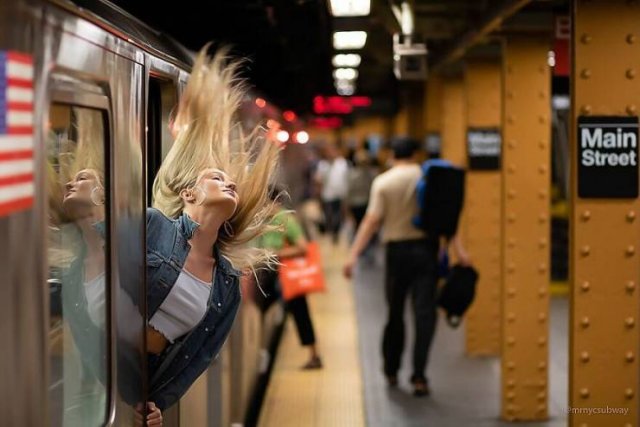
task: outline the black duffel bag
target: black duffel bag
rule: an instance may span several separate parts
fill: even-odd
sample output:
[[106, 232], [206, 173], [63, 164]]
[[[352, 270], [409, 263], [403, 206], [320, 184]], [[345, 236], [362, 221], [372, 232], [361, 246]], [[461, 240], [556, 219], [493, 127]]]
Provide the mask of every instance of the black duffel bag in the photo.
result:
[[475, 290], [478, 277], [477, 271], [472, 267], [464, 266], [457, 264], [451, 270], [446, 280], [439, 291], [437, 304], [445, 310], [448, 324], [452, 327], [457, 328], [461, 322], [462, 317], [473, 301], [475, 294]]

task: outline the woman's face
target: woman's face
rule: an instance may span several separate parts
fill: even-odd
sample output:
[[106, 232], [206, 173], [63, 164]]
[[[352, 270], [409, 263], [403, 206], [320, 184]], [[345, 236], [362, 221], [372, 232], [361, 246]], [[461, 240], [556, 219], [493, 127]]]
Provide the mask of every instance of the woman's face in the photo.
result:
[[197, 198], [204, 197], [203, 205], [215, 205], [218, 207], [224, 207], [226, 212], [228, 212], [228, 219], [234, 214], [238, 206], [240, 200], [236, 188], [235, 182], [224, 172], [215, 168], [207, 168], [200, 173], [196, 182], [196, 187], [198, 187], [203, 191], [194, 190], [194, 194]]
[[63, 199], [63, 207], [69, 216], [76, 217], [84, 210], [104, 204], [104, 189], [101, 184], [96, 171], [92, 169], [85, 169], [78, 172], [70, 181], [65, 184], [65, 189]]

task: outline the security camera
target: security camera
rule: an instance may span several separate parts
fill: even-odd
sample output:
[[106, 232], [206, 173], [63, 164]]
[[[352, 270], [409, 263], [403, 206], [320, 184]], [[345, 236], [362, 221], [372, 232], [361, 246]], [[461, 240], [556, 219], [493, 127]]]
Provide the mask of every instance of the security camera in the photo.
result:
[[427, 76], [427, 49], [425, 43], [416, 43], [412, 42], [412, 36], [410, 35], [396, 33], [393, 37], [393, 46], [394, 74], [398, 80], [426, 80]]

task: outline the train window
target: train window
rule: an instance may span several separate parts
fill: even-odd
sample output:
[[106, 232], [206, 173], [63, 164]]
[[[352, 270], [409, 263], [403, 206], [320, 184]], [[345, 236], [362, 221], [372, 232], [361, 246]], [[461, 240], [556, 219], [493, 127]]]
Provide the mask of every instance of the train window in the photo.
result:
[[171, 81], [150, 77], [149, 82], [147, 110], [147, 162], [148, 172], [147, 187], [148, 195], [147, 199], [150, 206], [153, 181], [163, 159], [166, 155], [171, 147], [173, 142], [173, 137], [170, 130], [171, 118], [177, 103], [177, 94], [175, 84]]
[[52, 426], [100, 426], [105, 424], [109, 405], [108, 383], [109, 379], [108, 310], [108, 276], [107, 271], [108, 247], [108, 178], [105, 153], [108, 125], [107, 116], [104, 110], [54, 103], [50, 109], [46, 154], [47, 193], [49, 208], [47, 246], [49, 267], [48, 282], [50, 297], [50, 377], [49, 390]]

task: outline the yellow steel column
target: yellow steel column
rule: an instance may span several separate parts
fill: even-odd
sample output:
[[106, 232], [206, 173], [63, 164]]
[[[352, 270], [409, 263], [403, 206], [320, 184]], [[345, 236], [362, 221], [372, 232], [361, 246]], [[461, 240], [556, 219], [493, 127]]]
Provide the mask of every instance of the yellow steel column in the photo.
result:
[[465, 113], [464, 90], [463, 79], [451, 78], [444, 81], [441, 94], [442, 100], [442, 113], [441, 117], [442, 129], [442, 145], [441, 152], [442, 158], [446, 159], [457, 165], [462, 166], [466, 166], [465, 129]]
[[424, 105], [424, 82], [412, 82], [406, 84], [404, 100], [405, 98], [408, 108], [408, 135], [418, 140], [422, 140], [424, 136], [423, 129]]
[[424, 118], [425, 130], [427, 134], [432, 133], [440, 134], [442, 125], [441, 121], [442, 99], [442, 82], [440, 76], [434, 75], [429, 77], [425, 86], [425, 99]]
[[393, 118], [393, 137], [404, 136], [409, 136], [409, 108], [405, 105], [401, 105], [397, 113]]
[[639, 409], [638, 390], [640, 380], [637, 359], [640, 339], [637, 323], [640, 308], [638, 286], [640, 275], [640, 261], [637, 250], [640, 240], [640, 223], [637, 218], [640, 205], [637, 195], [638, 179], [637, 121], [640, 98], [640, 5], [637, 1], [615, 0], [574, 1], [573, 19], [572, 130], [572, 194], [570, 272], [572, 285], [570, 327], [570, 425], [575, 426], [637, 426]]
[[427, 81], [425, 88], [423, 118], [424, 128], [426, 148], [429, 157], [439, 157], [441, 153], [441, 147], [442, 143], [441, 136], [442, 123], [441, 119], [442, 101], [442, 81], [440, 77], [436, 75], [431, 75]]
[[510, 38], [505, 41], [503, 56], [504, 127], [503, 174], [504, 213], [503, 234], [503, 300], [502, 323], [503, 327], [502, 352], [502, 418], [509, 420], [541, 420], [547, 418], [548, 362], [549, 261], [550, 211], [549, 191], [550, 185], [550, 74], [547, 59], [549, 44], [544, 40]]
[[[480, 273], [474, 302], [470, 309], [466, 319], [466, 352], [470, 355], [496, 355], [500, 354], [501, 272], [501, 222], [502, 200], [502, 177], [499, 163], [491, 165], [491, 169], [477, 169], [469, 161], [466, 181], [465, 206], [466, 247], [475, 266]], [[467, 141], [475, 135], [493, 134], [499, 146], [501, 118], [501, 67], [500, 62], [472, 61], [467, 64], [465, 76], [465, 84], [467, 123]]]

